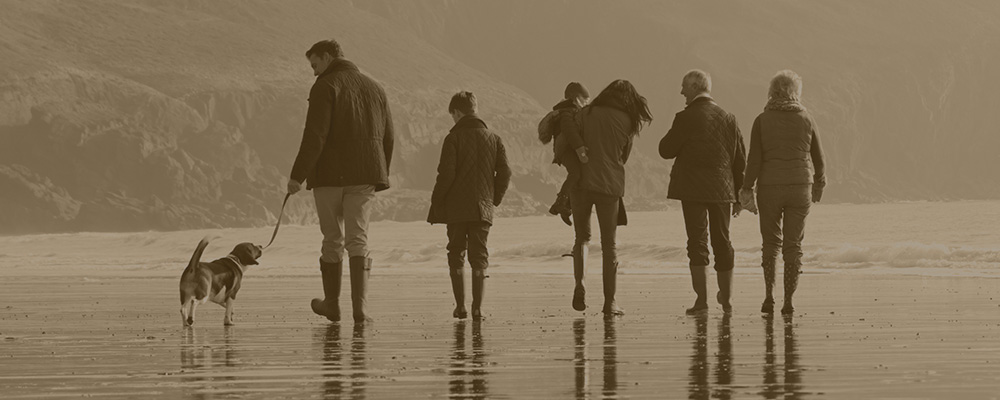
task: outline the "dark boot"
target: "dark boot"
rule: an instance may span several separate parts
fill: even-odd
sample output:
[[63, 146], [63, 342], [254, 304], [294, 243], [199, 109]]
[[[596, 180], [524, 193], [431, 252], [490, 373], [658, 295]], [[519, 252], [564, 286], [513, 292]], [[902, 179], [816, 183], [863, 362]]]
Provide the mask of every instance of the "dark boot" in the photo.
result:
[[468, 317], [464, 302], [465, 294], [464, 289], [465, 285], [463, 269], [460, 265], [458, 268], [450, 267], [450, 275], [456, 306], [452, 316], [459, 319], [464, 319]]
[[472, 271], [472, 316], [474, 320], [481, 320], [483, 317], [481, 308], [484, 297], [485, 289], [486, 270], [482, 268], [474, 268]]
[[326, 317], [331, 321], [340, 321], [339, 297], [341, 290], [341, 282], [343, 273], [342, 268], [342, 262], [330, 263], [320, 260], [323, 287], [325, 299], [314, 298], [311, 302], [311, 307], [314, 313]]
[[765, 298], [761, 308], [761, 313], [773, 313], [774, 301], [773, 292], [776, 276], [776, 272], [774, 262], [773, 260], [761, 262], [764, 276], [765, 290]]
[[588, 246], [584, 243], [583, 245], [575, 246], [573, 254], [573, 260], [575, 285], [572, 303], [573, 309], [577, 311], [586, 311], [586, 290], [584, 282], [586, 260], [588, 253]]
[[572, 225], [571, 217], [572, 211], [569, 196], [564, 194], [558, 194], [556, 200], [550, 208], [549, 213], [553, 215], [560, 215], [561, 219], [568, 225]]
[[616, 304], [616, 294], [617, 278], [618, 262], [606, 263], [603, 267], [603, 284], [605, 303], [602, 311], [606, 317], [620, 316], [625, 314], [623, 310]]
[[694, 306], [686, 310], [686, 314], [693, 315], [707, 310], [707, 266], [691, 266], [690, 271], [692, 279], [692, 286], [697, 296]]
[[367, 313], [367, 288], [368, 280], [372, 263], [372, 259], [362, 256], [354, 256], [349, 259], [350, 264], [351, 294], [352, 300], [353, 316], [355, 323], [362, 323], [370, 320]]
[[724, 313], [728, 313], [732, 312], [732, 308], [731, 304], [733, 269], [723, 271], [717, 271], [717, 280], [719, 288], [719, 291], [717, 295], [717, 300], [723, 309]]
[[786, 265], [784, 272], [784, 304], [781, 311], [782, 314], [792, 314], [794, 310], [792, 299], [797, 287], [800, 272], [800, 267], [797, 265]]

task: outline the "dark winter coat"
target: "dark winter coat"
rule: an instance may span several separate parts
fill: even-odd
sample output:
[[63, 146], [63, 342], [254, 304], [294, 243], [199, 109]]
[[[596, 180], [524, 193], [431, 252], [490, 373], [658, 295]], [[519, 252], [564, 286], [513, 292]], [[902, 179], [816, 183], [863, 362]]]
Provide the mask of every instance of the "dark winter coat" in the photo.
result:
[[553, 145], [554, 149], [554, 156], [553, 163], [561, 165], [566, 157], [577, 157], [575, 149], [584, 146], [576, 120], [576, 114], [581, 109], [572, 99], [564, 99], [553, 107], [553, 110], [559, 112], [556, 123]]
[[676, 114], [671, 128], [659, 144], [659, 154], [665, 159], [676, 159], [671, 172], [667, 198], [685, 201], [713, 203], [731, 203], [738, 202], [738, 192], [743, 183], [746, 161], [745, 146], [735, 117], [721, 108], [710, 97], [699, 97], [683, 110]]
[[619, 197], [625, 196], [625, 165], [628, 160], [633, 144], [632, 119], [623, 111], [611, 107], [591, 105], [582, 109], [578, 114], [579, 125], [582, 130], [583, 141], [586, 145], [589, 162], [582, 164], [581, 180], [578, 186], [583, 189]]
[[744, 188], [751, 189], [758, 180], [760, 185], [789, 185], [812, 184], [819, 190], [826, 184], [824, 159], [815, 123], [807, 111], [785, 111], [767, 110], [758, 116], [754, 122], [751, 133], [749, 156]]
[[394, 141], [393, 122], [384, 90], [376, 81], [364, 74], [351, 62], [337, 58], [316, 80], [310, 91], [309, 104], [301, 146], [292, 169], [291, 179], [301, 182], [306, 181], [308, 188], [331, 186], [374, 185], [377, 192], [389, 188], [389, 173]]
[[431, 223], [492, 222], [495, 207], [500, 205], [510, 182], [511, 172], [508, 163], [504, 146], [500, 137], [489, 131], [485, 123], [476, 115], [468, 115], [459, 120], [444, 139], [436, 183], [433, 190], [430, 210], [427, 221]]

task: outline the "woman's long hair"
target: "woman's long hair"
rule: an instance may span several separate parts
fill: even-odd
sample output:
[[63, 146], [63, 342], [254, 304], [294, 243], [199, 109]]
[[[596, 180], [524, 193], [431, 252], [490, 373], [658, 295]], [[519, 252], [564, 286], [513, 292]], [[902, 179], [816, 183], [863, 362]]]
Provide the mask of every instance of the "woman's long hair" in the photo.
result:
[[632, 126], [630, 134], [637, 135], [644, 125], [648, 125], [652, 120], [651, 112], [648, 107], [646, 98], [638, 93], [634, 86], [628, 81], [623, 79], [619, 79], [614, 81], [601, 91], [599, 95], [592, 101], [591, 106], [602, 106], [614, 108], [624, 112], [630, 117]]

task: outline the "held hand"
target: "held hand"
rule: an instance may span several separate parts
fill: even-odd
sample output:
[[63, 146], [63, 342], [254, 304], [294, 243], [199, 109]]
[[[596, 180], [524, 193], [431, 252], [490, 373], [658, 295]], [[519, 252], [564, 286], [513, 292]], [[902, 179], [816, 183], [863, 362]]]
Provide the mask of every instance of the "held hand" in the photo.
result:
[[818, 189], [814, 187], [812, 190], [812, 201], [813, 203], [817, 203], [821, 201], [822, 196], [823, 192], [823, 189], [821, 188]]
[[734, 218], [739, 216], [743, 208], [740, 202], [735, 202], [732, 207], [733, 211], [732, 210], [732, 215]]
[[302, 184], [294, 179], [290, 179], [287, 186], [287, 191], [288, 193], [293, 195], [300, 191], [302, 188]]
[[754, 191], [751, 189], [741, 189], [739, 196], [740, 196], [742, 209], [743, 208], [755, 215], [759, 214], [758, 213], [758, 208], [754, 196]]

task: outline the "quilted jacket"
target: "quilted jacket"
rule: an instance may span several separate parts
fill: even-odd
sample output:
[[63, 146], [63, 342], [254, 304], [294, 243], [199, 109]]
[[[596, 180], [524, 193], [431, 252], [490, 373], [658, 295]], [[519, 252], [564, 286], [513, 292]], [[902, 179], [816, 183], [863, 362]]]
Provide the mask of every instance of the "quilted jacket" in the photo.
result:
[[758, 116], [752, 127], [747, 171], [743, 188], [752, 189], [759, 176], [759, 185], [786, 185], [813, 184], [819, 191], [826, 185], [824, 156], [815, 123], [808, 111], [781, 111], [767, 110]]
[[500, 137], [489, 131], [485, 123], [476, 115], [468, 115], [457, 122], [444, 139], [436, 183], [432, 193], [431, 205], [427, 221], [431, 223], [492, 222], [495, 207], [500, 205], [509, 184], [511, 175], [504, 146]]
[[659, 154], [665, 159], [676, 159], [671, 172], [668, 190], [668, 198], [684, 201], [716, 203], [731, 203], [738, 202], [738, 192], [743, 183], [746, 158], [744, 141], [734, 116], [721, 108], [710, 97], [699, 97], [676, 115], [671, 128], [659, 144]]
[[389, 172], [394, 142], [394, 134], [392, 118], [383, 88], [375, 81], [363, 73], [350, 61], [337, 59], [317, 78], [311, 89], [305, 127], [299, 151], [292, 169], [291, 179], [301, 182], [307, 181], [307, 188], [330, 186], [374, 185], [377, 192], [389, 188]]

